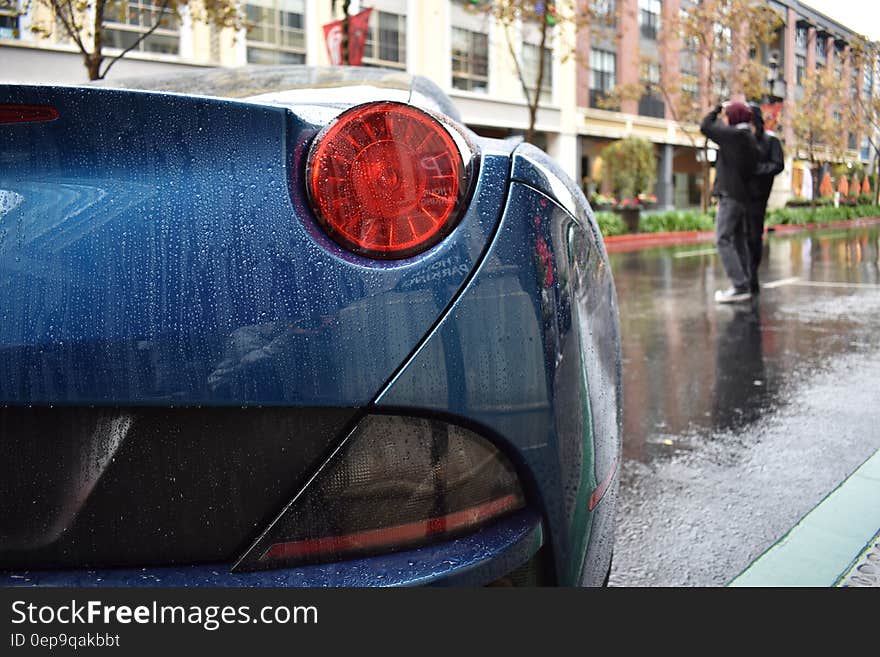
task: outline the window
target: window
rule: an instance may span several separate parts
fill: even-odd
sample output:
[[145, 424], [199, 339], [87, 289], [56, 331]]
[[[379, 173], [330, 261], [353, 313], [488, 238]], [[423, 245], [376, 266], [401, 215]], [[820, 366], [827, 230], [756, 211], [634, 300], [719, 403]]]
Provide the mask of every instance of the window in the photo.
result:
[[835, 74], [837, 78], [842, 80], [843, 72], [844, 50], [836, 46], [833, 49], [833, 62]]
[[816, 57], [824, 62], [826, 57], [826, 37], [817, 34], [815, 46], [816, 50]]
[[616, 0], [596, 0], [593, 4], [593, 9], [596, 23], [600, 25], [609, 26], [616, 26]]
[[682, 71], [680, 75], [681, 91], [682, 92], [681, 99], [688, 106], [692, 106], [698, 100], [700, 95], [699, 90], [699, 84], [698, 77], [695, 73], [688, 71]]
[[850, 150], [856, 150], [858, 147], [857, 137], [853, 132], [848, 133], [847, 148]]
[[870, 139], [866, 137], [863, 142], [860, 153], [860, 159], [867, 161], [871, 159], [871, 145], [869, 140]]
[[726, 27], [716, 22], [713, 27], [715, 38], [715, 44], [718, 50], [726, 54], [730, 54], [732, 51], [732, 32], [730, 27]]
[[[179, 20], [176, 14], [166, 6], [164, 10], [160, 0], [121, 0], [120, 2], [106, 5], [107, 21], [105, 33], [105, 42], [107, 46], [123, 50], [133, 47], [136, 51], [170, 54], [177, 54], [179, 50]], [[158, 26], [154, 32], [142, 40], [138, 42], [157, 22]]]
[[406, 65], [406, 16], [398, 14], [375, 10], [371, 13], [369, 29], [365, 45], [363, 60], [364, 64], [385, 67], [404, 69]]
[[807, 39], [808, 31], [806, 27], [797, 27], [795, 34], [795, 44], [798, 49], [805, 50], [807, 46]]
[[597, 108], [601, 106], [601, 101], [616, 85], [616, 56], [614, 52], [596, 49], [591, 49], [590, 58], [590, 107]]
[[870, 66], [866, 65], [863, 70], [863, 92], [866, 99], [870, 99], [872, 95], [873, 87], [873, 73]]
[[[526, 43], [523, 46], [522, 56], [523, 62], [523, 74], [530, 92], [534, 92], [537, 83], [539, 60], [539, 46]], [[539, 98], [541, 102], [551, 102], [552, 98], [552, 49], [544, 47], [543, 77]]]
[[483, 93], [488, 93], [488, 36], [483, 33], [452, 27], [452, 88]]
[[660, 28], [661, 0], [639, 0], [639, 21], [642, 37], [648, 39], [656, 39]]
[[687, 9], [682, 7], [679, 12], [679, 25], [683, 27], [679, 29], [686, 38], [683, 43], [683, 47], [690, 51], [697, 52], [700, 50], [700, 40], [697, 36], [693, 34], [690, 28], [690, 15]]
[[251, 0], [245, 7], [248, 24], [247, 41], [247, 63], [268, 64], [305, 64], [304, 0]]
[[657, 92], [657, 86], [660, 81], [660, 70], [658, 65], [653, 63], [649, 63], [642, 69], [642, 80], [647, 91], [641, 98], [639, 103], [638, 115], [659, 118], [665, 118], [665, 105], [663, 99]]
[[795, 55], [796, 65], [796, 80], [798, 85], [802, 86], [806, 71], [806, 60], [805, 56], [801, 55]]
[[17, 0], [0, 0], [0, 38], [11, 39], [16, 39], [20, 37], [19, 26], [19, 13]]

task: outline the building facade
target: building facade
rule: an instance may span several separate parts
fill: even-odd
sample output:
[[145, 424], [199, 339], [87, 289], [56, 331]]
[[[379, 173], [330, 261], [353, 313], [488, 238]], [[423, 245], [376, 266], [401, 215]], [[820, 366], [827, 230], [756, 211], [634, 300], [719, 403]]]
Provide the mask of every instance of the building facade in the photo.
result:
[[[536, 121], [537, 141], [591, 192], [597, 189], [596, 174], [602, 148], [616, 139], [634, 135], [654, 143], [658, 169], [656, 193], [662, 208], [698, 206], [702, 187], [701, 149], [695, 143], [696, 126], [678, 122], [670, 99], [651, 90], [661, 74], [675, 76], [677, 93], [708, 96], [701, 57], [665, 29], [696, 0], [600, 0], [591, 4], [595, 13], [588, 27], [561, 20], [553, 26]], [[530, 120], [520, 77], [509, 50], [517, 53], [525, 81], [536, 81], [541, 29], [533, 22], [523, 21], [506, 30], [467, 0], [365, 0], [359, 4], [373, 8], [363, 64], [393, 68], [429, 77], [443, 87], [455, 101], [468, 125], [481, 134], [501, 137], [524, 132]], [[250, 30], [219, 29], [194, 19], [186, 6], [179, 17], [168, 17], [111, 69], [110, 78], [202, 67], [260, 64], [329, 64], [322, 26], [336, 19], [330, 0], [249, 0], [241, 5]], [[851, 92], [874, 96], [879, 92], [876, 61], [857, 69], [848, 49], [853, 32], [795, 0], [767, 0], [784, 23], [764, 52], [751, 54], [768, 65], [768, 95], [784, 103], [788, 112], [797, 104], [805, 72], [820, 66], [834, 66], [849, 81]], [[37, 36], [32, 27], [46, 25], [45, 10], [24, 0], [0, 0], [0, 82], [76, 84], [88, 79], [81, 55], [62, 30], [48, 30], [48, 36]], [[153, 26], [158, 0], [121, 0], [108, 26], [106, 53], [112, 55], [131, 45]], [[777, 180], [773, 202], [779, 205], [792, 195], [792, 176], [798, 157], [789, 125], [782, 130], [790, 165]], [[849, 134], [847, 159], [870, 164], [874, 157], [865, 134]], [[645, 89], [641, 97], [624, 99], [613, 111], [602, 101], [620, 85]]]

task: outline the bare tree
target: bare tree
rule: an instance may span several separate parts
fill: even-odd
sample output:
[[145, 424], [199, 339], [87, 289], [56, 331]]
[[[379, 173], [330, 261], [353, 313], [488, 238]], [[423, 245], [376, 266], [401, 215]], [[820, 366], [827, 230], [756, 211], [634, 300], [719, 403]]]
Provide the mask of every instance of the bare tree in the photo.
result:
[[[40, 37], [47, 38], [60, 31], [74, 43], [81, 53], [90, 80], [103, 79], [114, 64], [139, 46], [160, 28], [168, 28], [179, 18], [182, 7], [189, 7], [192, 18], [213, 24], [218, 27], [230, 27], [238, 30], [245, 26], [244, 17], [240, 10], [240, 4], [234, 0], [199, 0], [198, 4], [184, 0], [154, 0], [156, 4], [131, 4], [126, 0], [28, 0], [28, 7], [35, 17], [31, 30]], [[119, 52], [111, 55], [106, 54], [108, 23], [132, 23], [146, 29]]]
[[[842, 109], [845, 104], [844, 84], [836, 72], [829, 67], [823, 67], [812, 71], [808, 71], [802, 81], [803, 95], [793, 113], [787, 119], [792, 128], [797, 148], [806, 154], [811, 164], [811, 171], [815, 171], [820, 161], [827, 161], [841, 158], [846, 148], [846, 131], [841, 127]], [[813, 173], [813, 189], [818, 190], [818, 176]], [[815, 209], [815, 199], [810, 206]]]
[[[564, 30], [570, 26], [575, 32], [589, 25], [598, 3], [585, 0], [561, 0], [544, 2], [532, 0], [472, 0], [470, 4], [472, 10], [493, 17], [504, 36], [505, 43], [526, 100], [528, 112], [528, 127], [524, 140], [532, 141], [535, 135], [535, 129], [542, 88], [545, 82], [545, 69], [552, 59], [552, 51], [556, 51], [563, 61], [576, 56], [575, 43], [565, 43]], [[538, 44], [533, 44], [537, 49], [537, 62], [533, 72], [527, 67], [524, 58], [522, 29], [537, 30]]]
[[[343, 65], [350, 65], [349, 44], [349, 28], [351, 5], [351, 0], [342, 0], [341, 4], [343, 16], [342, 23], [341, 61]], [[331, 0], [331, 7], [334, 14], [339, 0]]]

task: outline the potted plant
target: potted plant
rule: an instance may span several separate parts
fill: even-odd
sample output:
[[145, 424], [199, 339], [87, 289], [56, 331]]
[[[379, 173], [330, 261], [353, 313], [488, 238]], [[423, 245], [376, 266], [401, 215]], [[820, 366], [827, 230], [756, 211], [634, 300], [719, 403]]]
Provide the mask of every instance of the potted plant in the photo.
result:
[[640, 193], [637, 197], [641, 206], [646, 209], [651, 209], [657, 205], [657, 198], [655, 194], [651, 193]]
[[628, 232], [633, 233], [638, 232], [640, 217], [641, 205], [637, 197], [631, 198], [623, 198], [617, 206], [615, 206], [614, 211], [620, 214], [623, 221], [627, 228]]
[[647, 140], [629, 137], [615, 142], [604, 148], [602, 152], [602, 160], [603, 176], [610, 181], [615, 195], [620, 201], [612, 209], [619, 213], [630, 232], [638, 232], [640, 212], [642, 208], [656, 204], [656, 200], [651, 191], [656, 183], [656, 163], [653, 145]]
[[594, 211], [598, 212], [611, 210], [618, 204], [618, 200], [614, 196], [598, 193], [591, 196], [590, 203]]

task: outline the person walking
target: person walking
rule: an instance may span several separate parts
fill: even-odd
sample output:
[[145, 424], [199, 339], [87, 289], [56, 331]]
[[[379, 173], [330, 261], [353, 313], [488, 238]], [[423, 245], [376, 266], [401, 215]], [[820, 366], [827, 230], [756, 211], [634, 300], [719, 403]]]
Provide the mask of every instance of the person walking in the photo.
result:
[[784, 152], [780, 141], [772, 132], [766, 131], [761, 108], [759, 104], [750, 104], [755, 135], [759, 150], [758, 162], [753, 176], [750, 182], [750, 198], [748, 206], [746, 229], [746, 237], [749, 255], [748, 270], [751, 294], [756, 295], [760, 293], [758, 274], [763, 252], [763, 237], [767, 207], [775, 176], [784, 171]]
[[700, 131], [720, 147], [716, 162], [716, 181], [713, 193], [719, 197], [718, 209], [716, 215], [716, 244], [724, 269], [733, 286], [728, 289], [716, 291], [715, 300], [719, 303], [729, 303], [747, 301], [752, 298], [748, 267], [750, 260], [746, 239], [747, 210], [750, 199], [750, 185], [758, 160], [759, 150], [756, 138], [752, 131], [752, 113], [748, 106], [741, 102], [730, 102], [715, 107], [702, 119]]

